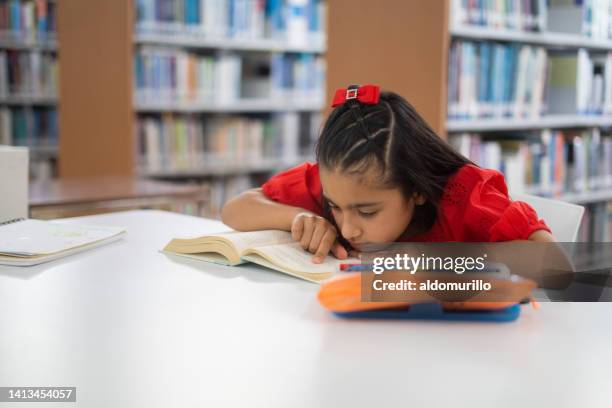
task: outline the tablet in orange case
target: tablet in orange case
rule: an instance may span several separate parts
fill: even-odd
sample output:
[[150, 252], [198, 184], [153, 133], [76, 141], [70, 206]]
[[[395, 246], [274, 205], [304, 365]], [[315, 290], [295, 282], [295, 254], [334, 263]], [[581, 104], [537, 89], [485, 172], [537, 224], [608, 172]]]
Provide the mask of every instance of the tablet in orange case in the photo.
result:
[[[515, 320], [520, 312], [519, 303], [526, 298], [531, 298], [531, 291], [537, 286], [534, 281], [513, 276], [509, 278], [488, 280], [496, 290], [491, 293], [479, 295], [476, 300], [462, 301], [441, 301], [430, 294], [423, 292], [414, 295], [414, 301], [391, 301], [387, 302], [362, 300], [362, 273], [351, 273], [335, 277], [322, 285], [318, 294], [318, 300], [322, 306], [338, 315], [345, 317], [402, 318], [460, 320], [491, 320], [502, 321]], [[422, 281], [435, 275], [422, 274], [413, 278]], [[498, 300], [503, 297], [503, 301]]]

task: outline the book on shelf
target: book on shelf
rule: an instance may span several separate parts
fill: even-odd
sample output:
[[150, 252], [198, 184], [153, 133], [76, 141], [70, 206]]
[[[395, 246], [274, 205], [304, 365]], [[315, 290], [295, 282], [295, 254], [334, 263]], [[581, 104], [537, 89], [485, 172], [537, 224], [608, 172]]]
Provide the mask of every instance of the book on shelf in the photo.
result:
[[213, 100], [216, 84], [215, 77], [219, 74], [217, 66], [224, 65], [227, 69], [227, 64], [217, 63], [212, 55], [200, 55], [180, 49], [146, 46], [139, 47], [135, 55], [135, 62], [136, 100], [145, 102], [152, 100], [158, 100], [176, 102], [190, 101], [207, 102]]
[[242, 58], [235, 54], [223, 52], [214, 61], [215, 65], [213, 90], [212, 99], [218, 103], [225, 104], [241, 99], [242, 67]]
[[57, 146], [58, 142], [58, 119], [57, 110], [54, 108], [19, 107], [15, 108], [0, 107], [0, 144], [13, 145], [31, 147], [50, 147]]
[[493, 1], [471, 0], [452, 0], [451, 7], [451, 25], [455, 27], [468, 26], [479, 26], [494, 29], [501, 29], [525, 31], [545, 31], [547, 23], [547, 0], [503, 0]]
[[[310, 25], [311, 22], [309, 14], [314, 14], [313, 10], [316, 14], [316, 1], [302, 0], [288, 0], [284, 3], [288, 10], [285, 16], [286, 20], [286, 39], [289, 44], [300, 46], [306, 46], [313, 40], [309, 37]], [[282, 2], [272, 1], [273, 4], [282, 4]]]
[[282, 163], [295, 164], [301, 157], [312, 153], [321, 122], [321, 113], [297, 113], [293, 112], [256, 117], [231, 116], [227, 117], [203, 117], [196, 115], [174, 115], [166, 113], [160, 116], [148, 116], [139, 118], [137, 127], [140, 162], [140, 168], [149, 173], [180, 171], [203, 172], [206, 168], [211, 174], [216, 170], [233, 166], [258, 171], [262, 164], [271, 163], [275, 165], [264, 166], [263, 170], [270, 171]]
[[0, 2], [0, 41], [24, 41], [28, 42], [37, 41], [46, 41], [55, 37], [56, 27], [57, 5], [54, 0], [5, 0]]
[[530, 134], [510, 134], [498, 135], [462, 134], [451, 136], [450, 142], [461, 153], [483, 167], [496, 169], [504, 173], [510, 192], [525, 192], [554, 197], [561, 197], [567, 193], [586, 193], [594, 191], [612, 189], [612, 135], [603, 133], [597, 128], [587, 130], [573, 130], [569, 131], [547, 130]]
[[240, 0], [238, 1], [232, 1], [228, 2], [228, 23], [227, 25], [229, 37], [236, 38], [245, 38], [249, 39], [256, 38], [260, 38], [264, 36], [266, 11], [264, 1], [250, 1]]
[[225, 105], [241, 100], [285, 100], [290, 97], [293, 101], [321, 102], [323, 100], [325, 67], [322, 57], [309, 54], [284, 54], [240, 56], [230, 52], [217, 52], [210, 54], [195, 53], [182, 49], [146, 46], [138, 47], [135, 57], [135, 73], [136, 101], [145, 104], [151, 101], [171, 103], [205, 103]]
[[539, 118], [546, 109], [545, 103], [547, 75], [547, 54], [545, 48], [526, 45], [456, 40], [451, 43], [448, 82], [448, 119], [501, 118], [505, 117], [522, 118]]
[[324, 100], [325, 80], [325, 75], [326, 69], [324, 60], [321, 56], [307, 53], [274, 53], [272, 56], [271, 67], [271, 98], [285, 98], [311, 100], [318, 102]]
[[608, 0], [548, 0], [549, 28], [551, 31], [583, 35], [587, 37], [599, 40], [606, 40], [612, 38], [612, 1]]
[[320, 45], [324, 43], [323, 24], [325, 20], [326, 6], [323, 0], [136, 0], [136, 32], [142, 34], [154, 34], [173, 35], [181, 37], [248, 40], [271, 39], [280, 40], [294, 46]]
[[58, 63], [56, 55], [47, 52], [33, 51], [0, 50], [0, 98], [15, 97], [54, 97], [57, 95], [58, 83]]
[[547, 104], [549, 113], [599, 115], [612, 113], [612, 53], [589, 53], [583, 48], [574, 53], [551, 54], [549, 58], [550, 64], [550, 72]]
[[587, 206], [579, 229], [578, 242], [612, 242], [612, 202], [604, 202], [597, 205], [591, 206]]
[[245, 232], [232, 231], [193, 238], [182, 239], [176, 238], [172, 240], [164, 247], [163, 252], [202, 261], [234, 266], [249, 262], [312, 282], [319, 283], [329, 278], [338, 271], [341, 262], [358, 263], [358, 259], [339, 260], [328, 255], [320, 265], [312, 262], [313, 255], [302, 249], [301, 245], [293, 240], [289, 232], [273, 230]]
[[612, 242], [612, 203], [607, 201], [606, 206], [606, 211], [607, 217], [605, 221], [605, 225], [607, 225], [606, 231], [606, 235], [603, 237], [602, 241], [608, 242]]
[[603, 203], [603, 205], [598, 205], [591, 209], [593, 219], [594, 217], [593, 224], [594, 228], [592, 232], [592, 240], [595, 242], [612, 242], [612, 206], [608, 203]]

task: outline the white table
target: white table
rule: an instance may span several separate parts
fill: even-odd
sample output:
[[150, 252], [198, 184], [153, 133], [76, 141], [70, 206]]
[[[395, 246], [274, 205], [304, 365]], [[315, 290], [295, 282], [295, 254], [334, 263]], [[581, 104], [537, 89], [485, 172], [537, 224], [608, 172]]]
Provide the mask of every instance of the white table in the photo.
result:
[[[74, 222], [127, 227], [129, 232], [125, 240], [31, 269], [0, 267], [0, 386], [77, 386], [77, 403], [51, 404], [55, 407], [219, 407], [231, 406], [278, 407], [461, 407], [610, 407], [612, 403], [612, 303], [544, 303], [538, 312], [526, 306], [517, 322], [503, 324], [443, 322], [349, 321], [333, 317], [319, 306], [316, 299], [317, 285], [253, 266], [231, 268], [192, 261], [172, 259], [158, 252], [171, 237], [199, 235], [225, 229], [219, 222], [157, 211], [135, 211], [70, 219]], [[39, 403], [19, 403], [17, 407], [46, 406]]]

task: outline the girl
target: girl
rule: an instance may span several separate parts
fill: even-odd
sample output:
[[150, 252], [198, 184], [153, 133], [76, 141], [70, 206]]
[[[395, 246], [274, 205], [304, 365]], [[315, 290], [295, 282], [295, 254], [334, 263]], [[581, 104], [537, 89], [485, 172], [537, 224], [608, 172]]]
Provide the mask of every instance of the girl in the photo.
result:
[[325, 124], [316, 147], [317, 164], [305, 163], [274, 176], [260, 188], [247, 191], [228, 202], [223, 208], [222, 221], [236, 230], [278, 229], [290, 231], [294, 240], [299, 241], [303, 248], [314, 254], [313, 262], [320, 263], [330, 251], [338, 258], [345, 259], [352, 250], [358, 250], [368, 243], [387, 243], [399, 241], [443, 242], [450, 241], [488, 242], [517, 240], [554, 241], [549, 229], [528, 204], [510, 200], [502, 173], [480, 168], [455, 151], [433, 131], [407, 101], [393, 92], [380, 92], [378, 86], [368, 85], [360, 87], [352, 85], [336, 92], [332, 111]]

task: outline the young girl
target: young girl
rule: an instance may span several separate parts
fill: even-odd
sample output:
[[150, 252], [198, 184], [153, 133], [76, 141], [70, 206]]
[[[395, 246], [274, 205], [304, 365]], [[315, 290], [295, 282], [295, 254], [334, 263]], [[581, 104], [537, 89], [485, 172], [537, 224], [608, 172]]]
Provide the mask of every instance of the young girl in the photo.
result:
[[528, 204], [510, 200], [502, 173], [480, 168], [454, 150], [432, 130], [408, 102], [393, 92], [380, 92], [377, 86], [369, 85], [352, 87], [336, 91], [332, 111], [324, 126], [316, 148], [317, 164], [305, 163], [274, 176], [260, 188], [247, 191], [228, 202], [223, 208], [222, 221], [236, 230], [278, 229], [290, 231], [303, 248], [314, 254], [313, 262], [321, 262], [330, 251], [338, 258], [343, 259], [368, 243], [387, 243], [401, 241], [444, 242], [448, 241], [485, 242], [519, 240], [554, 241], [549, 229]]

